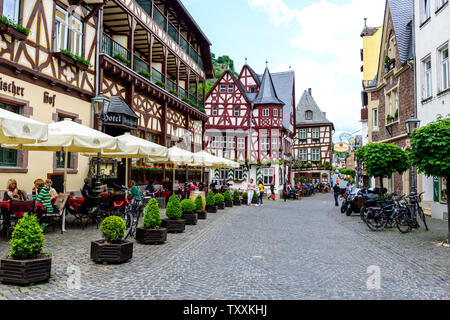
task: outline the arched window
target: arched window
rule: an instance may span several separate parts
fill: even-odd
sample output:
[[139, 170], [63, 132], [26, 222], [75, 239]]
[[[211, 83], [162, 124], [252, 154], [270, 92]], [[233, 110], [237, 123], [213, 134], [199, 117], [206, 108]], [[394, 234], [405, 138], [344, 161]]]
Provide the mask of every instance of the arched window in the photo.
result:
[[312, 120], [313, 116], [313, 114], [311, 110], [309, 110], [305, 112], [305, 119], [308, 120]]

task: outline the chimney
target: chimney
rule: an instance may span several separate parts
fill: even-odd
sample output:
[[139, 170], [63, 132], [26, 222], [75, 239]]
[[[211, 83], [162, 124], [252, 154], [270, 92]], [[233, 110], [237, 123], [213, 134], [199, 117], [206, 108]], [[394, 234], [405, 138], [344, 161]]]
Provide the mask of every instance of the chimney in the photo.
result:
[[312, 94], [311, 88], [308, 88], [308, 91], [309, 95], [313, 95]]

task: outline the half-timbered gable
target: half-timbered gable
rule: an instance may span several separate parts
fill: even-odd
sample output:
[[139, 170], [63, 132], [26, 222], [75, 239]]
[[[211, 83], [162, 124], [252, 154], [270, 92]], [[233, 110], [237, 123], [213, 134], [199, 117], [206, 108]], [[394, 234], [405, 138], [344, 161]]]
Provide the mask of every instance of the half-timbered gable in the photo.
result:
[[260, 83], [261, 85], [260, 80], [258, 76], [254, 71], [249, 65], [245, 64], [242, 69], [238, 79], [241, 83], [247, 93], [256, 93], [259, 91]]

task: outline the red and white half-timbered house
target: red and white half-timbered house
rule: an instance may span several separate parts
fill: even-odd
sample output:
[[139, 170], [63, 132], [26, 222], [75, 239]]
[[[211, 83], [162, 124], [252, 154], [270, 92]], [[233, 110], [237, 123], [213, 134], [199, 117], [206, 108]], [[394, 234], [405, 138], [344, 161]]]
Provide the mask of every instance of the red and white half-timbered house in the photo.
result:
[[[234, 171], [230, 176], [228, 170], [220, 170], [218, 178], [228, 181], [233, 180], [234, 188], [245, 189], [248, 181], [252, 177], [256, 182], [261, 180], [267, 188], [273, 183], [276, 191], [281, 189], [283, 182], [291, 182], [290, 161], [291, 148], [295, 132], [294, 128], [295, 110], [295, 77], [292, 71], [271, 74], [267, 66], [263, 75], [257, 75], [250, 66], [245, 63], [237, 80], [229, 69], [224, 72], [207, 95], [205, 102], [205, 109], [209, 119], [206, 125], [206, 151], [239, 162], [242, 166]], [[210, 173], [214, 177], [214, 170]]]

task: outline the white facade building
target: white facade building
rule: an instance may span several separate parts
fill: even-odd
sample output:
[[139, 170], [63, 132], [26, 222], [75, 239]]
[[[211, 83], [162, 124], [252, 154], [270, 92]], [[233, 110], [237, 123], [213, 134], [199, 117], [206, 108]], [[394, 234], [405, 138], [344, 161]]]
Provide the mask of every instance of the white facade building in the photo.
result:
[[[417, 116], [421, 121], [421, 127], [435, 120], [438, 115], [446, 116], [450, 114], [450, 66], [449, 51], [450, 29], [450, 5], [449, 0], [414, 0], [415, 24], [415, 41], [416, 61], [415, 76], [416, 82]], [[442, 219], [446, 209], [445, 182], [443, 178], [439, 177], [428, 177], [418, 174], [418, 191], [425, 191], [424, 198], [424, 202], [430, 204], [431, 213], [433, 217]]]

